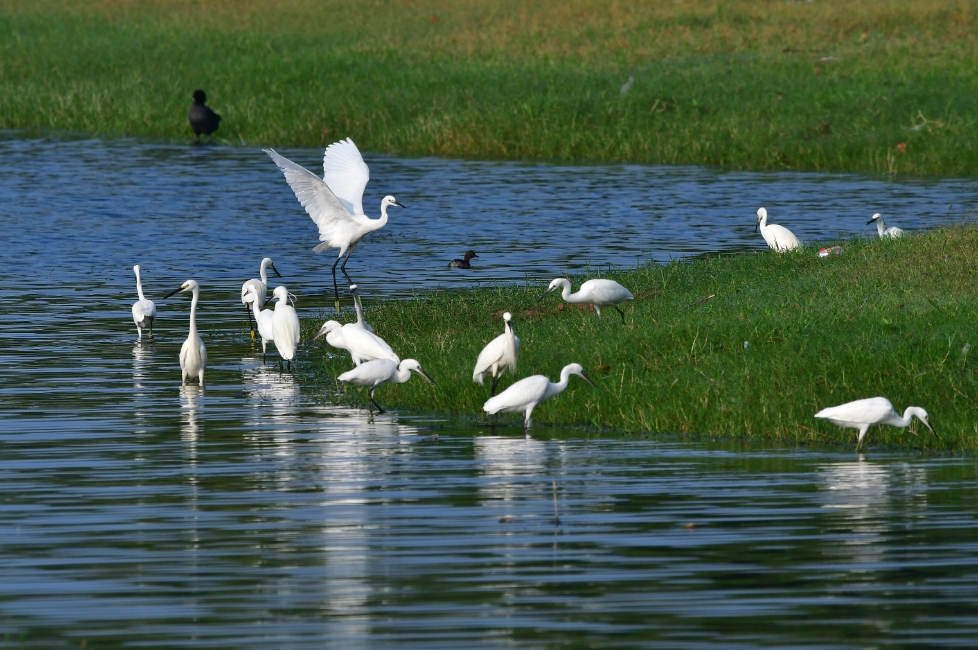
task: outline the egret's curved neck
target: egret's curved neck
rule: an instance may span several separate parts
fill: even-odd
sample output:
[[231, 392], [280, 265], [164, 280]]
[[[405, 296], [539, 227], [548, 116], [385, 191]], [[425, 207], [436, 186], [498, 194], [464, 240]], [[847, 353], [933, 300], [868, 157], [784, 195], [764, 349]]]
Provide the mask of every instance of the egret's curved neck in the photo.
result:
[[398, 366], [398, 370], [392, 382], [400, 384], [407, 382], [411, 376], [411, 371], [400, 366]]
[[388, 223], [387, 203], [382, 202], [381, 207], [381, 217], [378, 219], [367, 219], [369, 228], [371, 231], [381, 228]]
[[190, 338], [194, 337], [197, 333], [196, 322], [196, 310], [199, 297], [199, 289], [196, 288], [193, 290], [189, 324]]
[[354, 301], [354, 305], [357, 319], [357, 323], [362, 326], [364, 323], [364, 319], [362, 305], [359, 297], [358, 292], [354, 292], [353, 295]]
[[263, 285], [267, 288], [267, 265], [263, 262], [260, 267], [260, 278]]
[[258, 305], [258, 303], [257, 298], [256, 300], [252, 300], [251, 303], [254, 315], [256, 317], [256, 321], [259, 316], [261, 311]]
[[140, 276], [138, 272], [136, 272], [137, 290], [138, 296], [140, 300], [145, 300], [145, 298], [142, 287], [141, 282]]
[[762, 237], [767, 227], [767, 215], [766, 213], [759, 217], [759, 229], [762, 234]]
[[562, 279], [559, 284], [562, 288], [561, 298], [566, 302], [582, 302], [576, 294], [571, 294], [571, 285], [569, 281], [565, 279]]
[[878, 233], [881, 236], [885, 234], [885, 230], [886, 230], [884, 222], [882, 218], [878, 218], [876, 222]]
[[922, 419], [921, 415], [921, 410], [919, 407], [911, 406], [906, 408], [899, 424], [896, 424], [897, 426], [904, 427], [908, 426], [911, 422], [913, 416], [917, 416], [918, 418]]

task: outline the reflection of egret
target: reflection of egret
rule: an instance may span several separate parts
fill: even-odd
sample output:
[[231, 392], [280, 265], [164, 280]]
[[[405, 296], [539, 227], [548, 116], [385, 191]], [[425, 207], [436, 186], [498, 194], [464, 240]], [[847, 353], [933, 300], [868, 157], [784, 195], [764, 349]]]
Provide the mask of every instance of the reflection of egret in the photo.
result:
[[883, 556], [884, 550], [880, 543], [888, 531], [888, 523], [891, 507], [889, 493], [891, 478], [888, 466], [870, 462], [861, 457], [856, 461], [831, 463], [817, 467], [818, 496], [821, 506], [835, 518], [843, 520], [840, 544], [828, 544], [823, 547], [824, 553], [857, 563], [871, 562]]
[[133, 268], [135, 274], [138, 298], [138, 301], [132, 305], [132, 313], [135, 325], [137, 326], [138, 338], [142, 339], [142, 331], [144, 327], [149, 330], [148, 336], [152, 338], [152, 328], [156, 313], [155, 305], [153, 301], [145, 298], [141, 282], [139, 265], [135, 265]]
[[196, 459], [196, 445], [198, 438], [198, 425], [197, 421], [198, 399], [201, 395], [201, 390], [199, 387], [190, 385], [181, 385], [180, 390], [181, 412], [181, 438], [188, 443], [191, 459]]
[[273, 315], [273, 341], [281, 357], [287, 361], [288, 367], [291, 371], [291, 361], [295, 356], [301, 333], [300, 324], [295, 308], [289, 304], [287, 287], [279, 286], [273, 290], [273, 299], [277, 299]]
[[875, 397], [858, 400], [837, 406], [823, 409], [815, 414], [816, 418], [827, 419], [840, 427], [857, 429], [859, 433], [857, 441], [856, 452], [860, 449], [869, 427], [875, 424], [886, 424], [903, 428], [910, 424], [913, 416], [918, 417], [923, 424], [937, 437], [936, 433], [929, 422], [927, 412], [922, 408], [911, 406], [906, 409], [902, 417], [897, 413], [888, 399], [881, 397]]
[[338, 376], [337, 380], [369, 388], [369, 398], [381, 414], [385, 412], [374, 399], [374, 391], [381, 385], [385, 383], [405, 383], [411, 378], [411, 371], [417, 372], [433, 385], [435, 382], [425, 372], [418, 361], [413, 359], [406, 359], [397, 364], [393, 361], [388, 359], [376, 359], [360, 364], [355, 368]]
[[530, 425], [532, 412], [536, 405], [549, 398], [560, 393], [568, 387], [570, 374], [576, 374], [593, 386], [591, 380], [584, 374], [582, 366], [573, 362], [562, 369], [559, 383], [552, 383], [545, 375], [536, 375], [517, 381], [500, 394], [489, 399], [484, 405], [484, 411], [490, 414], [501, 413], [524, 413], [523, 428], [525, 434]]
[[167, 298], [177, 293], [188, 291], [192, 291], [192, 298], [189, 322], [189, 334], [181, 349], [179, 358], [182, 372], [182, 384], [186, 383], [187, 378], [197, 376], [200, 386], [204, 386], [204, 374], [207, 363], [207, 353], [204, 343], [197, 333], [196, 320], [196, 308], [199, 298], [199, 284], [193, 279], [186, 281], [183, 285], [166, 296]]
[[902, 229], [895, 227], [891, 227], [887, 228], [883, 219], [880, 213], [875, 213], [867, 224], [867, 225], [875, 223], [877, 227], [879, 238], [896, 238], [900, 237], [905, 233]]
[[601, 314], [600, 307], [605, 306], [612, 306], [620, 315], [624, 324], [625, 320], [624, 312], [617, 305], [626, 301], [633, 300], [633, 296], [625, 287], [614, 281], [606, 279], [594, 279], [583, 283], [578, 292], [572, 294], [570, 281], [561, 277], [552, 281], [547, 290], [538, 301], [538, 303], [558, 287], [562, 287], [561, 297], [566, 302], [591, 304], [594, 308], [600, 321]]
[[774, 224], [768, 224], [767, 221], [768, 214], [765, 208], [761, 207], [757, 212], [758, 217], [755, 232], [759, 230], [762, 236], [770, 248], [778, 252], [783, 252], [799, 248], [801, 244], [797, 237], [790, 231], [782, 226]]
[[260, 310], [258, 306], [258, 297], [255, 291], [254, 287], [249, 287], [242, 300], [251, 306], [258, 332], [262, 340], [263, 354], [263, 362], [267, 351], [267, 343], [273, 341], [274, 335], [273, 323], [274, 317], [273, 310], [268, 309]]
[[[257, 301], [255, 304], [259, 311], [265, 306], [268, 280], [267, 277], [267, 269], [271, 268], [278, 277], [282, 277], [275, 267], [271, 258], [266, 257], [261, 261], [260, 268], [260, 279], [250, 279], [243, 283], [241, 291], [241, 301], [247, 308], [249, 301], [245, 299], [250, 288], [253, 291]], [[251, 308], [247, 309], [252, 339], [255, 340], [255, 327], [251, 325]]]
[[479, 354], [473, 373], [473, 381], [482, 386], [485, 375], [491, 375], [492, 381], [490, 396], [494, 395], [499, 380], [506, 369], [515, 374], [519, 353], [520, 340], [514, 334], [511, 322], [512, 316], [510, 312], [505, 312], [503, 316], [504, 322], [504, 333], [493, 339]]

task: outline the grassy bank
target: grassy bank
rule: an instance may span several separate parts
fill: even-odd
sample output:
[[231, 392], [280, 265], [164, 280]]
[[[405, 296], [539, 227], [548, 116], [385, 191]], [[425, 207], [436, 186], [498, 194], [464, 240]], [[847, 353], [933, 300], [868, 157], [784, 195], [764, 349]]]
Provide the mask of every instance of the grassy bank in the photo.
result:
[[[837, 0], [807, 3], [685, 0], [681, 3], [599, 2], [595, 0], [376, 2], [292, 0], [269, 2], [116, 0], [98, 3], [0, 0], [0, 128], [36, 128], [188, 139], [186, 116], [192, 89], [205, 87], [213, 107], [225, 117], [218, 135], [232, 143], [320, 145], [351, 135], [364, 150], [484, 158], [621, 161], [968, 176], [975, 175], [974, 153], [978, 148], [978, 1], [940, 4], [917, 0], [888, 0], [859, 7]], [[634, 80], [626, 94], [620, 90], [630, 76]]]
[[[535, 306], [546, 285], [497, 287], [435, 292], [411, 301], [366, 303], [368, 320], [403, 358], [417, 358], [438, 383], [434, 389], [422, 380], [377, 389], [379, 403], [394, 408], [462, 413], [478, 420], [489, 390], [471, 382], [472, 367], [482, 346], [502, 331], [502, 311], [511, 310], [522, 347], [518, 376], [543, 373], [554, 379], [565, 363], [580, 362], [597, 385], [593, 388], [573, 377], [568, 391], [539, 406], [534, 421], [622, 432], [680, 432], [721, 437], [854, 444], [855, 436], [811, 416], [821, 408], [877, 394], [888, 397], [900, 411], [911, 404], [926, 408], [941, 438], [938, 444], [922, 426], [873, 428], [870, 444], [930, 448], [978, 449], [978, 333], [976, 329], [978, 226], [948, 227], [895, 241], [845, 241], [843, 255], [818, 259], [813, 248], [781, 256], [769, 252], [702, 258], [607, 275], [629, 287], [638, 299], [626, 307], [627, 325], [611, 310], [600, 323], [593, 311], [567, 306], [556, 295]], [[312, 346], [312, 371], [331, 393], [333, 377], [353, 366], [345, 353], [328, 359], [325, 344]], [[339, 387], [342, 400], [368, 404], [360, 389]], [[306, 341], [320, 324], [308, 322]], [[519, 416], [504, 416], [516, 428]], [[500, 391], [513, 381], [508, 377], [500, 383]]]

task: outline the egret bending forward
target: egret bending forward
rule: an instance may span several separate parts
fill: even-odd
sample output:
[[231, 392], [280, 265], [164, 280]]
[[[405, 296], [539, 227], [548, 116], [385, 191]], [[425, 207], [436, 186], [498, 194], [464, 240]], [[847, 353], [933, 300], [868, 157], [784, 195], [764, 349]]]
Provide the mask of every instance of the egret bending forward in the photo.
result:
[[354, 369], [339, 375], [336, 380], [370, 388], [369, 389], [369, 399], [382, 415], [385, 411], [374, 399], [375, 389], [385, 383], [395, 383], [399, 384], [407, 382], [411, 376], [411, 371], [415, 371], [425, 378], [432, 385], [436, 384], [425, 372], [418, 361], [413, 359], [405, 359], [398, 364], [388, 359], [377, 359], [363, 363]]
[[196, 321], [196, 309], [199, 299], [199, 284], [193, 279], [186, 281], [183, 285], [166, 296], [167, 299], [177, 293], [188, 291], [192, 293], [192, 298], [189, 322], [189, 334], [181, 349], [179, 359], [182, 372], [182, 384], [186, 383], [187, 379], [196, 376], [200, 386], [204, 387], [204, 375], [207, 363], [207, 353], [204, 343], [197, 332]]
[[562, 369], [559, 383], [552, 383], [545, 375], [536, 375], [517, 381], [500, 394], [489, 399], [484, 405], [484, 411], [489, 414], [502, 413], [524, 413], [523, 429], [525, 435], [531, 423], [531, 415], [535, 406], [549, 398], [560, 393], [566, 389], [569, 383], [569, 376], [574, 373], [584, 379], [588, 384], [593, 385], [590, 379], [584, 374], [582, 366], [573, 362]]
[[880, 213], [875, 213], [867, 224], [867, 225], [875, 223], [877, 227], [879, 238], [896, 238], [900, 237], [904, 234], [903, 230], [897, 227], [893, 227], [887, 228]]
[[255, 326], [251, 320], [251, 309], [245, 298], [249, 288], [253, 289], [257, 299], [256, 307], [259, 311], [263, 309], [266, 301], [267, 286], [268, 282], [267, 273], [267, 269], [271, 268], [278, 277], [282, 277], [274, 266], [272, 259], [267, 257], [262, 259], [260, 266], [260, 279], [254, 278], [243, 283], [241, 291], [241, 301], [246, 307], [248, 313], [249, 323], [251, 330], [252, 341], [256, 339], [255, 332]]
[[140, 271], [140, 266], [136, 264], [133, 268], [135, 274], [138, 298], [138, 301], [132, 305], [132, 314], [138, 333], [138, 337], [141, 341], [142, 335], [142, 329], [146, 327], [149, 331], [148, 337], [152, 339], [152, 331], [153, 323], [155, 319], [156, 311], [154, 302], [145, 298], [141, 284]]
[[353, 283], [345, 269], [350, 256], [363, 236], [384, 226], [388, 221], [387, 208], [393, 206], [404, 208], [392, 195], [385, 196], [381, 202], [381, 218], [371, 219], [365, 216], [362, 206], [363, 192], [369, 180], [369, 170], [356, 146], [350, 138], [328, 145], [324, 155], [324, 176], [321, 180], [313, 173], [269, 149], [264, 150], [280, 168], [300, 203], [319, 228], [321, 243], [312, 250], [318, 253], [335, 248], [339, 248], [339, 254], [332, 268], [336, 309], [339, 313], [339, 297], [336, 276], [336, 267], [342, 258], [341, 270], [348, 281]]
[[274, 312], [269, 309], [260, 310], [257, 305], [258, 299], [254, 287], [249, 287], [245, 295], [244, 299], [247, 304], [250, 304], [254, 314], [254, 318], [261, 341], [263, 349], [263, 363], [267, 352], [267, 343], [273, 342], [274, 338], [273, 319], [274, 321]]
[[889, 400], [881, 397], [858, 400], [837, 406], [823, 409], [816, 413], [814, 417], [828, 420], [841, 427], [858, 429], [859, 433], [857, 441], [856, 452], [860, 450], [863, 441], [869, 427], [875, 424], [887, 424], [903, 428], [909, 425], [914, 415], [938, 438], [929, 422], [928, 413], [922, 408], [911, 406], [906, 409], [902, 417], [897, 413]]
[[558, 287], [562, 287], [561, 296], [566, 303], [584, 303], [593, 305], [600, 321], [601, 315], [600, 306], [612, 306], [620, 315], [624, 325], [625, 321], [624, 312], [618, 307], [618, 303], [633, 300], [633, 295], [625, 287], [614, 281], [606, 279], [594, 279], [583, 283], [578, 292], [572, 294], [570, 281], [561, 277], [552, 281], [547, 290], [538, 301], [538, 303]]
[[300, 341], [300, 323], [295, 308], [287, 302], [289, 296], [286, 286], [277, 286], [273, 292], [273, 300], [277, 299], [272, 319], [273, 333], [273, 341], [282, 359], [286, 360], [288, 369], [291, 370], [291, 362], [295, 357], [297, 346]]
[[797, 237], [789, 230], [779, 225], [766, 223], [768, 215], [766, 209], [762, 207], [757, 210], [758, 217], [755, 232], [759, 231], [769, 247], [775, 251], [780, 253], [799, 248], [801, 244]]
[[510, 312], [505, 312], [503, 316], [504, 322], [504, 333], [498, 336], [485, 346], [479, 355], [473, 373], [473, 381], [482, 386], [485, 375], [490, 374], [493, 378], [490, 395], [493, 397], [499, 380], [506, 369], [515, 374], [519, 353], [520, 340], [514, 334], [511, 322], [512, 316]]
[[386, 359], [398, 364], [400, 360], [388, 343], [374, 333], [368, 331], [355, 323], [341, 324], [334, 320], [328, 320], [318, 331], [313, 340], [317, 339], [321, 336], [326, 335], [327, 343], [333, 347], [349, 351], [354, 362], [358, 366], [365, 362], [380, 359]]

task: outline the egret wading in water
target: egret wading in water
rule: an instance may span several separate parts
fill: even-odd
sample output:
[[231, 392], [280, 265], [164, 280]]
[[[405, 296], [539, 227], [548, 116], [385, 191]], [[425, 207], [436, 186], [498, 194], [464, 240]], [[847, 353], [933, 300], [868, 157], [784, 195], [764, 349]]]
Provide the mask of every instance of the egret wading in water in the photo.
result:
[[511, 373], [515, 374], [519, 354], [520, 340], [515, 336], [511, 322], [512, 316], [510, 312], [505, 312], [503, 316], [504, 322], [504, 333], [492, 340], [479, 354], [473, 373], [473, 381], [482, 386], [486, 375], [491, 375], [492, 381], [490, 396], [494, 396], [498, 382], [505, 370], [509, 369]]
[[600, 306], [612, 306], [620, 315], [624, 325], [625, 321], [624, 313], [617, 305], [626, 301], [633, 300], [633, 295], [625, 287], [614, 281], [606, 279], [594, 279], [583, 283], [578, 292], [572, 294], [570, 281], [561, 277], [552, 281], [547, 290], [537, 302], [537, 304], [558, 287], [562, 287], [561, 296], [566, 303], [584, 303], [593, 305], [600, 321], [601, 315]]
[[759, 231], [769, 247], [774, 250], [780, 253], [799, 248], [801, 244], [797, 237], [789, 230], [779, 225], [767, 223], [768, 214], [766, 209], [762, 207], [757, 210], [758, 217], [755, 232]]
[[185, 384], [188, 378], [197, 377], [200, 386], [204, 387], [204, 375], [207, 363], [207, 353], [204, 343], [198, 334], [196, 324], [196, 309], [199, 299], [200, 290], [198, 284], [195, 280], [189, 279], [177, 289], [168, 294], [165, 298], [169, 297], [181, 292], [192, 292], [192, 297], [189, 321], [189, 332], [188, 337], [182, 345], [179, 358], [182, 372], [182, 384]]
[[139, 300], [132, 305], [132, 314], [138, 333], [138, 338], [142, 340], [142, 330], [145, 328], [149, 330], [148, 337], [152, 339], [152, 329], [156, 314], [156, 309], [153, 301], [145, 298], [141, 284], [140, 271], [140, 266], [136, 264], [133, 268], [136, 279], [136, 287]]
[[875, 213], [867, 224], [867, 225], [875, 223], [878, 231], [879, 238], [896, 238], [900, 237], [904, 234], [903, 230], [897, 227], [886, 227], [883, 219], [880, 213]]
[[467, 250], [462, 259], [453, 259], [448, 265], [449, 268], [467, 269], [471, 268], [470, 260], [479, 256], [472, 250]]
[[886, 424], [903, 428], [910, 424], [914, 415], [939, 439], [936, 433], [930, 424], [928, 413], [922, 408], [911, 406], [905, 409], [903, 416], [898, 414], [889, 400], [882, 397], [875, 397], [858, 400], [837, 406], [823, 409], [813, 416], [817, 418], [826, 419], [841, 427], [858, 429], [859, 433], [857, 441], [856, 452], [860, 449], [869, 427], [875, 424]]
[[582, 366], [573, 362], [562, 369], [559, 383], [552, 383], [545, 375], [536, 375], [517, 381], [500, 394], [489, 399], [484, 405], [484, 411], [489, 414], [502, 413], [524, 413], [523, 430], [525, 434], [531, 423], [531, 415], [534, 408], [540, 403], [551, 397], [560, 393], [568, 387], [570, 374], [578, 375], [593, 387], [593, 382], [584, 374]]
[[241, 291], [241, 300], [247, 310], [252, 340], [256, 339], [255, 325], [252, 323], [251, 308], [245, 298], [249, 288], [253, 289], [257, 300], [256, 306], [258, 310], [262, 310], [266, 301], [267, 286], [268, 282], [267, 273], [269, 267], [278, 277], [282, 277], [275, 267], [271, 258], [266, 257], [261, 261], [260, 268], [260, 279], [254, 278], [243, 283]]
[[288, 303], [289, 295], [286, 287], [279, 286], [274, 289], [272, 299], [277, 301], [273, 314], [272, 324], [273, 328], [273, 341], [282, 359], [286, 360], [288, 369], [291, 370], [291, 362], [295, 357], [297, 346], [300, 341], [300, 323], [296, 311], [293, 306]]
[[312, 250], [318, 253], [335, 248], [340, 250], [332, 269], [336, 309], [339, 314], [339, 298], [335, 267], [343, 260], [340, 268], [349, 283], [353, 282], [344, 268], [363, 235], [384, 227], [388, 221], [387, 208], [393, 206], [404, 208], [392, 195], [385, 196], [381, 202], [381, 218], [372, 220], [363, 213], [362, 196], [369, 179], [369, 170], [356, 146], [350, 138], [328, 145], [323, 156], [324, 178], [320, 179], [312, 172], [269, 149], [264, 150], [280, 168], [300, 203], [318, 227], [321, 243]]
[[258, 298], [256, 293], [254, 287], [249, 287], [244, 299], [246, 303], [250, 305], [253, 311], [254, 318], [261, 341], [263, 350], [263, 363], [267, 352], [267, 344], [274, 341], [274, 331], [273, 326], [274, 314], [273, 310], [267, 309], [261, 310], [258, 306]]
[[385, 383], [405, 383], [410, 379], [412, 370], [425, 378], [432, 385], [436, 384], [425, 372], [418, 361], [413, 359], [404, 359], [399, 364], [389, 359], [376, 359], [360, 364], [354, 369], [339, 375], [336, 380], [369, 388], [369, 398], [380, 413], [385, 413], [384, 409], [374, 400], [374, 393], [379, 386]]

